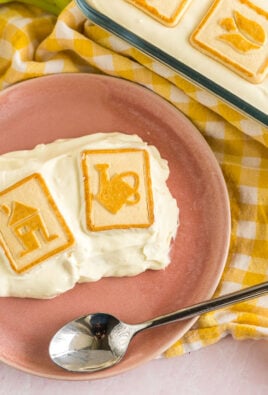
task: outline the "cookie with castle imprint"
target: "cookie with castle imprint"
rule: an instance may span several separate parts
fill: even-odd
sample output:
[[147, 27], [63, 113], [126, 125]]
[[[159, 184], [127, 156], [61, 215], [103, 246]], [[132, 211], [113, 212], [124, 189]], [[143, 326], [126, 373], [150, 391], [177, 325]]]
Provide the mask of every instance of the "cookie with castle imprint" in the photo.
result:
[[268, 7], [267, 2], [263, 1], [256, 2], [249, 0], [216, 0], [206, 14], [191, 36], [190, 41], [195, 48], [231, 69], [245, 79], [253, 83], [259, 83], [263, 81], [267, 75], [268, 69]]

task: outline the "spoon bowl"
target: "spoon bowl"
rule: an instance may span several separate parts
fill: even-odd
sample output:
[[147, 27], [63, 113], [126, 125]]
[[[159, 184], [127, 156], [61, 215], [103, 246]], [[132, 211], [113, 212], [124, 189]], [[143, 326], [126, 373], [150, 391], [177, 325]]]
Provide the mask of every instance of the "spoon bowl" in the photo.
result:
[[[117, 344], [113, 345], [110, 339], [112, 334], [116, 333], [124, 324], [119, 320], [109, 314], [99, 313], [87, 315], [74, 320], [62, 327], [54, 336], [49, 348], [49, 352], [52, 359], [56, 364], [69, 371], [92, 371], [103, 369], [111, 366], [119, 362], [124, 355], [124, 353]], [[126, 350], [128, 344], [124, 344]], [[128, 339], [126, 336], [121, 339]]]
[[258, 285], [244, 289], [240, 291], [229, 294], [184, 308], [172, 313], [155, 318], [145, 322], [132, 325], [123, 322], [110, 314], [102, 313], [89, 314], [78, 318], [64, 325], [53, 337], [49, 346], [49, 354], [53, 362], [66, 370], [73, 372], [92, 372], [102, 370], [110, 367], [120, 362], [126, 353], [130, 342], [134, 335], [143, 330], [194, 317], [204, 313], [224, 307], [256, 297], [268, 292], [268, 281]]

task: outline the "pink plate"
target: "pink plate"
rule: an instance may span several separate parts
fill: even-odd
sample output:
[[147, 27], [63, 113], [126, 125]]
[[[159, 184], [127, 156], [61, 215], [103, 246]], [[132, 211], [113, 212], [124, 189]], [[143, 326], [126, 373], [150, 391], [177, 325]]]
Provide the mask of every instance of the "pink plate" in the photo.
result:
[[135, 323], [170, 312], [190, 304], [212, 297], [224, 267], [229, 246], [230, 228], [229, 200], [224, 180], [219, 167], [210, 149], [196, 128], [175, 108], [157, 95], [138, 85], [112, 77], [84, 74], [63, 74], [39, 78], [18, 84], [0, 94], [0, 153], [16, 150], [33, 148], [37, 143], [47, 143], [59, 138], [76, 137], [90, 133], [117, 131], [137, 135], [158, 148], [163, 158], [168, 160], [171, 172], [168, 184], [180, 207], [180, 225], [177, 237], [172, 248], [172, 261], [166, 270], [147, 272], [132, 278], [106, 278], [94, 283], [80, 284], [64, 294], [51, 300], [42, 300], [11, 298], [0, 298], [0, 360], [23, 371], [42, 376], [66, 380], [87, 380], [111, 376], [133, 368], [157, 356], [186, 332], [195, 320], [191, 320], [145, 331], [135, 337], [125, 358], [119, 365], [101, 372], [79, 374], [67, 372], [56, 366], [49, 360], [48, 347], [52, 335], [66, 322], [87, 313], [98, 312], [110, 313], [129, 323]]

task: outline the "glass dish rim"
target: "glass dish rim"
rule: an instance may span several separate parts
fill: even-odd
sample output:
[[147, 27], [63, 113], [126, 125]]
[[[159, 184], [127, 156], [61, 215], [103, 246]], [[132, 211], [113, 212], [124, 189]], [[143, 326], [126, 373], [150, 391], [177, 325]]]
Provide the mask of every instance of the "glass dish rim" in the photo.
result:
[[231, 92], [179, 60], [168, 54], [161, 49], [140, 37], [97, 10], [86, 2], [86, 0], [75, 0], [78, 6], [85, 16], [101, 27], [120, 38], [123, 39], [144, 53], [175, 71], [191, 82], [217, 96], [221, 100], [231, 106], [239, 112], [252, 119], [259, 122], [266, 127], [268, 126], [268, 114], [266, 114]]

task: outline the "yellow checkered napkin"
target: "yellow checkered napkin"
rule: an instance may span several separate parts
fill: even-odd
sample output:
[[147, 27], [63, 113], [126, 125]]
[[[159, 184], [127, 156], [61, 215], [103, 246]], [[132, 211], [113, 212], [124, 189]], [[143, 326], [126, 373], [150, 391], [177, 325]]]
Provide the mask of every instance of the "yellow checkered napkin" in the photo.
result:
[[[138, 82], [149, 88], [172, 103], [192, 120], [206, 139], [221, 165], [229, 191], [232, 213], [232, 232], [230, 252], [226, 266], [215, 296], [227, 293], [268, 280], [268, 130], [251, 120], [247, 119], [210, 94], [196, 87], [164, 66], [146, 56], [126, 43], [86, 20], [75, 4], [71, 2], [57, 18], [36, 8], [15, 3], [0, 7], [0, 85], [2, 89], [19, 81], [51, 73], [72, 72], [94, 72], [107, 74]], [[257, 299], [203, 315], [189, 332], [166, 352], [167, 356], [178, 355], [216, 342], [229, 333], [236, 339], [254, 338], [268, 338], [268, 295]]]

